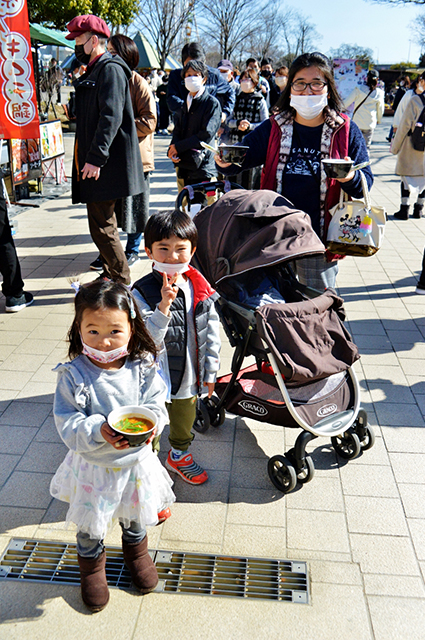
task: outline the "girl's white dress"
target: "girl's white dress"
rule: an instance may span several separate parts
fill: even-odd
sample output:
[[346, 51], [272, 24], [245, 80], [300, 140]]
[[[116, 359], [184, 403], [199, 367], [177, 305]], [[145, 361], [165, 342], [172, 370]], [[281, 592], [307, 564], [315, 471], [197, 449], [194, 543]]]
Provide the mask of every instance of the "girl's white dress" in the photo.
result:
[[54, 405], [55, 422], [59, 433], [70, 450], [51, 481], [50, 490], [52, 496], [70, 504], [66, 519], [67, 523], [74, 523], [80, 531], [87, 533], [92, 538], [103, 538], [119, 519], [127, 529], [132, 521], [137, 521], [143, 527], [158, 524], [158, 512], [170, 506], [175, 501], [171, 478], [154, 453], [150, 444], [135, 448], [117, 450], [103, 439], [100, 429], [110, 411], [125, 404], [145, 405], [155, 412], [158, 418], [158, 433], [162, 431], [167, 418], [165, 406], [166, 386], [156, 371], [155, 366], [147, 366], [145, 361], [128, 362], [118, 371], [103, 370], [91, 363], [86, 356], [80, 356], [71, 362], [57, 367], [58, 379]]

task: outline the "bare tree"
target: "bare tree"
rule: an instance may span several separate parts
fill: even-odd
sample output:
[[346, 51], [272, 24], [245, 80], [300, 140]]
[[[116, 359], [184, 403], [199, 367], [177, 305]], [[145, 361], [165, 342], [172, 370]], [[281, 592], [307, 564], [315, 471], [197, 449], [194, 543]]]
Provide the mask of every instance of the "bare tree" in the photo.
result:
[[195, 8], [199, 4], [199, 0], [142, 0], [139, 13], [134, 23], [137, 28], [142, 28], [145, 33], [149, 34], [156, 49], [160, 60], [161, 69], [163, 68], [167, 57], [174, 49], [176, 42], [180, 42], [182, 33], [187, 25], [193, 20]]
[[322, 36], [318, 33], [314, 24], [309, 21], [309, 18], [296, 11], [292, 11], [283, 25], [283, 33], [287, 48], [286, 59], [290, 63], [297, 57], [303, 53], [310, 52], [317, 46], [317, 42], [321, 40]]
[[374, 62], [373, 55], [373, 50], [370, 48], [360, 46], [356, 44], [352, 44], [342, 43], [338, 48], [329, 50], [329, 55], [331, 58], [354, 59], [359, 59], [368, 60], [372, 63]]
[[261, 8], [258, 5], [258, 0], [221, 0], [215, 3], [209, 2], [206, 0], [201, 0], [202, 13], [199, 16], [199, 23], [201, 31], [207, 35], [211, 41], [217, 44], [220, 50], [220, 56], [224, 59], [229, 59], [252, 35], [258, 27]]

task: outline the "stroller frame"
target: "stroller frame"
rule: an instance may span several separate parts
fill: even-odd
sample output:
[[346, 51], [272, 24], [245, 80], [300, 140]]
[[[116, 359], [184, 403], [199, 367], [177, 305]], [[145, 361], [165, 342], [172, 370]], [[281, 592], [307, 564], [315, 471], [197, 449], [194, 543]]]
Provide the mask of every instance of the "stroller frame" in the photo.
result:
[[[314, 475], [314, 462], [305, 449], [309, 442], [320, 436], [330, 437], [332, 445], [339, 456], [347, 460], [357, 457], [362, 451], [371, 448], [375, 441], [374, 432], [367, 423], [367, 413], [360, 405], [360, 389], [356, 375], [352, 366], [346, 370], [352, 385], [354, 397], [352, 408], [323, 418], [312, 427], [299, 415], [284, 380], [285, 369], [282, 374], [278, 362], [264, 339], [259, 336], [263, 349], [258, 349], [250, 343], [252, 334], [256, 331], [257, 323], [255, 311], [232, 301], [221, 294], [216, 306], [223, 327], [231, 346], [235, 349], [231, 366], [231, 378], [220, 397], [198, 398], [196, 418], [193, 429], [204, 434], [210, 426], [219, 427], [225, 421], [225, 403], [234, 388], [246, 356], [255, 356], [259, 370], [260, 364], [267, 361], [271, 364], [277, 384], [288, 411], [301, 430], [293, 447], [283, 455], [276, 455], [268, 460], [268, 474], [274, 485], [285, 494], [295, 489], [297, 482], [303, 484], [311, 481]], [[179, 194], [176, 204], [180, 209], [186, 196], [190, 205], [194, 193], [218, 190], [228, 191], [232, 188], [242, 188], [222, 180], [185, 187]], [[313, 298], [320, 295], [320, 292], [300, 284], [296, 278], [289, 264], [284, 264], [285, 270], [295, 289], [303, 296]], [[232, 317], [232, 311], [246, 320], [246, 328], [243, 332]], [[291, 377], [289, 366], [287, 377]], [[196, 253], [193, 261], [196, 267]]]

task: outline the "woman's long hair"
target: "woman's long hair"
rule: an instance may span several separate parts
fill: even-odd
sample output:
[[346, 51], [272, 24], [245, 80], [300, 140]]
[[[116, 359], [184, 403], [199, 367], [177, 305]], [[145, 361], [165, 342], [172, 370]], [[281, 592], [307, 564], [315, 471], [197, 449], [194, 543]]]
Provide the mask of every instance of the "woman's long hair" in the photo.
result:
[[331, 62], [324, 54], [317, 52], [312, 53], [306, 53], [301, 55], [294, 60], [289, 69], [287, 85], [277, 101], [275, 108], [276, 112], [290, 111], [294, 116], [296, 112], [290, 105], [291, 86], [295, 76], [298, 72], [305, 68], [312, 67], [317, 67], [322, 73], [327, 83], [328, 99], [328, 106], [324, 109], [331, 109], [341, 113], [343, 105], [336, 86]]
[[135, 300], [132, 294], [124, 284], [111, 281], [105, 281], [100, 278], [88, 284], [80, 286], [74, 300], [75, 316], [68, 334], [69, 347], [68, 352], [69, 358], [73, 359], [83, 352], [83, 347], [80, 334], [83, 315], [85, 310], [118, 309], [126, 312], [131, 326], [131, 335], [128, 346], [129, 353], [128, 358], [131, 360], [151, 354], [155, 358], [157, 354], [157, 349], [155, 343], [146, 329]]

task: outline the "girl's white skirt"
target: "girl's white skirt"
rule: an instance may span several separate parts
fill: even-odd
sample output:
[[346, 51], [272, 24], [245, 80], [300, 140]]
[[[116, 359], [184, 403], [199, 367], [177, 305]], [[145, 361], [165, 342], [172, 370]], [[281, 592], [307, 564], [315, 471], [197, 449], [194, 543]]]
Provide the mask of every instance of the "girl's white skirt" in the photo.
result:
[[175, 500], [175, 495], [171, 489], [172, 481], [169, 475], [153, 451], [136, 465], [128, 468], [108, 468], [95, 465], [84, 460], [80, 454], [70, 450], [50, 483], [51, 496], [70, 504], [66, 519], [66, 523], [75, 522], [79, 531], [89, 534], [91, 538], [103, 539], [108, 531], [112, 529], [118, 519], [127, 529], [132, 521], [136, 521], [144, 527], [156, 525], [158, 521], [158, 512], [170, 506]]

